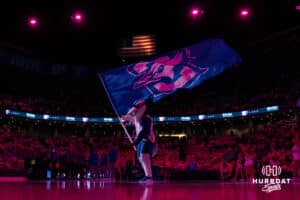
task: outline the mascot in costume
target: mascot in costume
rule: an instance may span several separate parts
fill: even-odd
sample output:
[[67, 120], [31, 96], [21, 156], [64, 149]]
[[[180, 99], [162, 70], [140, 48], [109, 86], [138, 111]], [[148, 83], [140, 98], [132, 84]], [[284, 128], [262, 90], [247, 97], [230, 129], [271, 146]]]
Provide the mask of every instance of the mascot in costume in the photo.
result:
[[142, 100], [134, 104], [133, 107], [129, 110], [125, 116], [123, 116], [123, 120], [128, 121], [135, 126], [136, 137], [133, 143], [136, 149], [137, 157], [141, 165], [145, 175], [139, 182], [144, 183], [147, 185], [152, 184], [153, 182], [151, 159], [152, 158], [157, 155], [158, 149], [155, 136], [153, 129], [153, 122], [151, 116], [148, 114], [146, 101]]

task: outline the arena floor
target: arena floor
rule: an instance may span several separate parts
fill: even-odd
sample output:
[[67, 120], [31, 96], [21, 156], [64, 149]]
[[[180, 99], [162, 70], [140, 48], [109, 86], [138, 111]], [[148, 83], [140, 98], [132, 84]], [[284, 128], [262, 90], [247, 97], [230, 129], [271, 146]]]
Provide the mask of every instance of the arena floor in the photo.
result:
[[50, 181], [28, 182], [4, 182], [0, 183], [0, 199], [3, 200], [101, 200], [148, 200], [152, 199], [163, 200], [181, 200], [200, 199], [207, 200], [211, 199], [218, 200], [235, 200], [239, 199], [248, 200], [262, 199], [275, 200], [299, 200], [300, 192], [300, 183], [294, 183], [282, 186], [280, 190], [274, 191], [269, 193], [265, 192], [262, 192], [262, 186], [242, 182], [232, 183], [206, 182], [156, 182], [151, 186], [144, 186], [136, 182], [123, 182], [101, 181], [94, 180], [88, 181]]

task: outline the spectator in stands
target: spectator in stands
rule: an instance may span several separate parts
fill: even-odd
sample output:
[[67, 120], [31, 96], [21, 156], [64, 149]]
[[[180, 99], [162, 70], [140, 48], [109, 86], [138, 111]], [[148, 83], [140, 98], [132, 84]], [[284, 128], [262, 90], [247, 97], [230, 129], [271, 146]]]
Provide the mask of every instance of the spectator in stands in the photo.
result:
[[292, 152], [293, 160], [292, 164], [293, 172], [293, 177], [296, 178], [300, 178], [300, 133], [298, 125], [297, 127], [294, 127], [292, 131], [293, 137], [293, 143]]
[[118, 150], [117, 146], [115, 142], [114, 141], [110, 149], [109, 150], [108, 154], [109, 158], [109, 162], [108, 166], [109, 172], [109, 177], [115, 177], [116, 163], [118, 156]]
[[224, 155], [220, 163], [220, 172], [221, 180], [228, 180], [233, 177], [232, 176], [235, 168], [237, 157], [239, 152], [239, 148], [236, 144], [233, 145], [227, 149], [227, 151]]
[[109, 173], [108, 167], [109, 163], [109, 157], [108, 152], [107, 145], [105, 145], [104, 144], [103, 149], [100, 154], [100, 176], [104, 177], [108, 177]]
[[251, 179], [250, 180], [255, 177], [255, 155], [254, 151], [250, 150], [249, 148], [247, 152], [245, 152], [245, 164], [244, 162], [245, 176], [247, 180]]
[[242, 179], [246, 178], [245, 177], [244, 170], [244, 158], [242, 153], [240, 152], [238, 155], [238, 156], [235, 169], [235, 173], [234, 180], [237, 180], [239, 176], [241, 180]]
[[300, 126], [300, 98], [298, 98], [296, 104], [295, 112], [296, 120], [297, 125]]
[[89, 161], [89, 165], [91, 172], [91, 174], [95, 177], [97, 173], [98, 164], [99, 158], [97, 151], [98, 150], [94, 147], [92, 147], [90, 151]]

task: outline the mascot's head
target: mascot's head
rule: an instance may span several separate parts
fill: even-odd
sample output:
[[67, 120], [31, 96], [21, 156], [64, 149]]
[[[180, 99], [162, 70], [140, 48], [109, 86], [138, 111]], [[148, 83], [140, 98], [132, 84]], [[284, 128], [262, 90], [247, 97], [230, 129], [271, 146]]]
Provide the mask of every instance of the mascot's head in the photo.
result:
[[138, 120], [140, 120], [143, 116], [144, 115], [147, 108], [146, 103], [146, 101], [144, 100], [140, 100], [142, 101], [139, 101], [135, 103], [134, 104], [132, 108], [128, 111], [127, 115], [129, 115], [136, 118]]
[[141, 120], [141, 118], [145, 115], [150, 115], [151, 108], [153, 103], [153, 101], [150, 97], [149, 99], [136, 101], [132, 106], [132, 107], [127, 113], [127, 114], [122, 117], [123, 120], [129, 122], [129, 123], [133, 123], [136, 120]]

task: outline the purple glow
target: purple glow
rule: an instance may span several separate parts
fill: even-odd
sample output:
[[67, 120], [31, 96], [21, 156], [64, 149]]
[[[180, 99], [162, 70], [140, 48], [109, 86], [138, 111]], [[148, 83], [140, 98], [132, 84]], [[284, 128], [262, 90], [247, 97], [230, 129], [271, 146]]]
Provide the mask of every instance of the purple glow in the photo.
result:
[[29, 26], [34, 27], [36, 27], [38, 24], [38, 20], [34, 17], [30, 17], [28, 20], [28, 22]]
[[80, 20], [81, 20], [81, 14], [80, 16], [79, 14], [75, 16], [75, 19]]
[[296, 10], [300, 11], [300, 5], [296, 5]]
[[194, 18], [198, 17], [203, 14], [203, 10], [199, 8], [192, 8], [190, 11], [190, 15]]
[[71, 20], [72, 19], [74, 23], [82, 23], [83, 22], [83, 18], [84, 18], [82, 13], [80, 12], [76, 12], [71, 16]]
[[199, 10], [197, 9], [193, 9], [192, 11], [192, 15], [198, 15], [199, 14]]
[[248, 9], [241, 9], [240, 13], [240, 17], [241, 17], [245, 18], [249, 16], [250, 12], [250, 10]]

